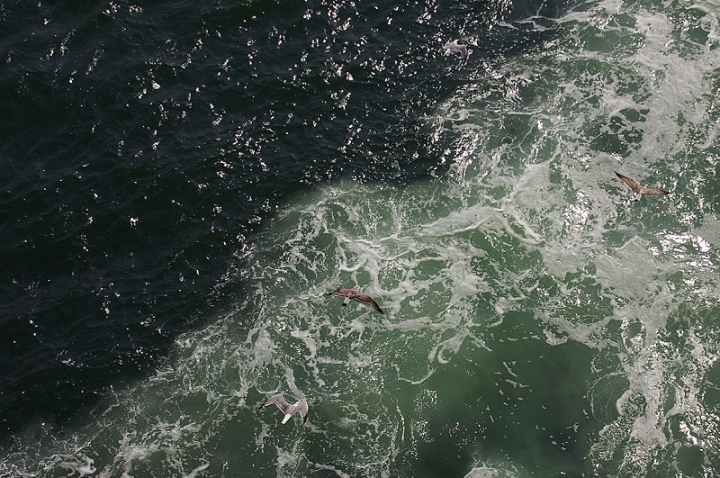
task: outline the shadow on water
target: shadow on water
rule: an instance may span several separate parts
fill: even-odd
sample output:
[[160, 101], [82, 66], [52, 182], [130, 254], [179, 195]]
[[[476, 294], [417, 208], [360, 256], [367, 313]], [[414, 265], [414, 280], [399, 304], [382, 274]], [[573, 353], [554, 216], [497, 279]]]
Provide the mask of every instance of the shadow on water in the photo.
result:
[[586, 461], [593, 436], [597, 436], [602, 424], [592, 417], [590, 402], [584, 387], [577, 387], [577, 383], [588, 383], [591, 377], [591, 363], [594, 353], [590, 348], [573, 341], [549, 346], [540, 327], [531, 326], [537, 319], [530, 313], [512, 312], [505, 315], [501, 325], [488, 331], [486, 344], [489, 349], [480, 351], [465, 346], [454, 358], [451, 365], [437, 371], [425, 384], [436, 396], [436, 413], [429, 421], [427, 434], [435, 440], [418, 445], [418, 467], [434, 476], [463, 476], [478, 463], [509, 463], [531, 474], [578, 476], [589, 468]]
[[[0, 438], [4, 439], [35, 420], [64, 425], [78, 409], [100, 400], [109, 384], [145, 377], [166, 357], [176, 337], [248, 302], [242, 287], [244, 261], [258, 230], [291, 193], [342, 177], [401, 184], [431, 175], [442, 175], [449, 165], [439, 159], [444, 145], [454, 140], [448, 132], [438, 139], [422, 117], [429, 108], [453, 94], [480, 62], [536, 49], [555, 34], [552, 29], [535, 29], [519, 21], [528, 16], [555, 17], [568, 3], [533, 1], [511, 6], [484, 1], [470, 10], [460, 5], [439, 6], [338, 3], [329, 9], [321, 3], [258, 1], [243, 5], [164, 2], [141, 6], [113, 2], [96, 5], [16, 2], [3, 7], [0, 52], [6, 64], [0, 76], [0, 105], [7, 114], [0, 144], [0, 268], [1, 318]], [[442, 54], [441, 44], [449, 36], [477, 37], [477, 45], [466, 65]], [[505, 35], [486, 27], [501, 20], [520, 23]]]

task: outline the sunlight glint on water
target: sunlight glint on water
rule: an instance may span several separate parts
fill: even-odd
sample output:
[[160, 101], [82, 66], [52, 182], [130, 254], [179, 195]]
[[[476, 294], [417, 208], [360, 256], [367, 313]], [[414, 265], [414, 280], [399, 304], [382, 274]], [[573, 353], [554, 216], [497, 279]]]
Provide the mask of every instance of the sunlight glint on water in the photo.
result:
[[[443, 154], [452, 165], [447, 175], [395, 187], [343, 180], [294, 196], [253, 246], [249, 269], [240, 277], [252, 294], [250, 302], [207, 328], [181, 336], [166, 367], [149, 380], [118, 391], [115, 403], [103, 403], [82, 423], [58, 436], [32, 429], [25, 439], [37, 442], [46, 476], [66, 470], [80, 476], [98, 472], [113, 476], [305, 476], [313, 473], [344, 476], [556, 476], [561, 472], [599, 476], [700, 475], [718, 468], [720, 387], [716, 338], [718, 323], [716, 184], [705, 178], [715, 174], [718, 71], [716, 6], [674, 7], [665, 12], [603, 1], [561, 19], [561, 36], [541, 52], [524, 54], [475, 72], [471, 83], [427, 116], [436, 136], [457, 135], [452, 148]], [[304, 428], [297, 416], [284, 426], [276, 409], [254, 410], [267, 396], [278, 392], [310, 402], [310, 416]], [[633, 202], [631, 191], [614, 176], [615, 170], [670, 190], [672, 195]], [[326, 295], [336, 287], [356, 285], [379, 302], [386, 315]], [[707, 31], [706, 44], [698, 44], [698, 29]]]

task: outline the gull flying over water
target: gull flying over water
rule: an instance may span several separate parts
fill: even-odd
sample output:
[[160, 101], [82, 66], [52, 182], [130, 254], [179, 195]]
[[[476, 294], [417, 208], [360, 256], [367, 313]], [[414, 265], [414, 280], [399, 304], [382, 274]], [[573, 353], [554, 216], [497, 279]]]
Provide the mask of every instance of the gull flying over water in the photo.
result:
[[327, 295], [331, 295], [346, 297], [342, 304], [344, 306], [348, 305], [350, 300], [354, 300], [362, 304], [372, 308], [384, 315], [384, 313], [377, 303], [369, 296], [358, 292], [358, 287], [356, 284], [352, 289], [340, 288]]
[[615, 172], [616, 175], [634, 191], [635, 191], [637, 195], [634, 200], [638, 202], [643, 195], [665, 195], [669, 193], [664, 190], [656, 188], [649, 188], [645, 186], [642, 186], [632, 179], [628, 177]]
[[284, 398], [282, 394], [278, 394], [271, 397], [262, 404], [258, 409], [258, 411], [264, 407], [273, 404], [275, 404], [285, 415], [281, 424], [285, 424], [290, 418], [294, 414], [298, 412], [301, 414], [304, 424], [306, 422], [308, 413], [308, 403], [303, 399], [291, 405]]
[[466, 45], [462, 45], [458, 43], [458, 40], [454, 40], [451, 42], [445, 42], [444, 47], [446, 54], [449, 53], [455, 52], [459, 53], [464, 62], [467, 58], [468, 54]]

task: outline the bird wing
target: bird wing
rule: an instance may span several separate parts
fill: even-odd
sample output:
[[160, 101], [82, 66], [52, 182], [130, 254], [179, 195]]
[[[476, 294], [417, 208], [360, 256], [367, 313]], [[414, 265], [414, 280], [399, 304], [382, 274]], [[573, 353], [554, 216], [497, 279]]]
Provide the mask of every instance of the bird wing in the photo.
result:
[[356, 288], [350, 289], [343, 288], [341, 287], [327, 295], [340, 296], [345, 298], [343, 302], [342, 301], [342, 306], [344, 306], [348, 305], [351, 297], [354, 293], [354, 290], [356, 290]]
[[285, 416], [282, 422], [283, 424], [287, 422], [290, 418], [294, 414], [299, 412], [303, 419], [303, 423], [307, 422], [306, 421], [308, 412], [308, 408], [306, 400], [302, 399], [296, 403], [289, 406], [285, 413]]
[[649, 195], [661, 195], [670, 194], [666, 191], [661, 189], [655, 188], [648, 188], [644, 193], [644, 194]]
[[347, 297], [352, 294], [352, 290], [341, 287], [337, 289], [328, 295]]
[[346, 298], [342, 305], [344, 306], [348, 304], [351, 299], [356, 301], [362, 304], [372, 308], [377, 311], [383, 314], [384, 313], [377, 303], [369, 296], [358, 292], [358, 287], [356, 284], [352, 289], [340, 288], [329, 294], [332, 295], [341, 296]]
[[298, 405], [297, 407], [297, 411], [300, 412], [300, 413], [303, 418], [303, 423], [305, 423], [307, 419], [308, 411], [308, 405], [306, 401], [307, 400], [301, 400]]
[[288, 403], [284, 398], [283, 394], [279, 394], [271, 397], [262, 404], [259, 409], [269, 405], [274, 404], [284, 413], [286, 413], [286, 411], [290, 405]]
[[466, 45], [460, 45], [456, 39], [452, 42], [446, 42], [444, 46], [446, 53], [456, 52], [460, 54], [462, 59], [465, 60], [467, 57], [467, 50]]
[[634, 180], [633, 179], [615, 172], [615, 173], [618, 177], [620, 179], [625, 183], [632, 189], [637, 193], [640, 194], [641, 186]]
[[457, 50], [460, 52], [461, 58], [464, 62], [467, 58], [467, 54], [468, 55], [466, 46], [463, 45], [462, 47]]
[[377, 303], [373, 300], [370, 296], [362, 294], [357, 294], [353, 299], [362, 304], [372, 308], [384, 315], [384, 313]]

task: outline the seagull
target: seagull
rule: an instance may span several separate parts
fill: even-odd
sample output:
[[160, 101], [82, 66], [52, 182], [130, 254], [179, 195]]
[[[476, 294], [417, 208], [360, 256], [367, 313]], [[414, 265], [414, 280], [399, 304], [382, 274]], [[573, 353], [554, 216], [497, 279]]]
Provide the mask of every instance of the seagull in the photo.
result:
[[615, 172], [616, 175], [634, 191], [638, 194], [637, 195], [634, 200], [638, 202], [643, 195], [665, 195], [669, 193], [665, 190], [654, 188], [648, 188], [648, 187], [639, 185], [636, 181], [628, 177]]
[[456, 39], [451, 42], [445, 42], [444, 47], [446, 53], [458, 52], [464, 62], [467, 58], [468, 54], [466, 45], [460, 45]]
[[284, 424], [289, 420], [291, 416], [297, 412], [300, 412], [304, 423], [306, 422], [308, 413], [308, 403], [303, 399], [291, 405], [285, 400], [282, 394], [278, 394], [271, 397], [262, 404], [258, 409], [258, 411], [264, 407], [273, 404], [275, 404], [285, 415], [281, 423]]
[[370, 296], [362, 294], [358, 292], [358, 287], [356, 284], [352, 289], [340, 288], [327, 295], [333, 295], [345, 297], [345, 299], [342, 304], [344, 306], [348, 305], [348, 304], [351, 299], [356, 301], [362, 304], [372, 308], [384, 315], [384, 313], [377, 303], [373, 300]]

